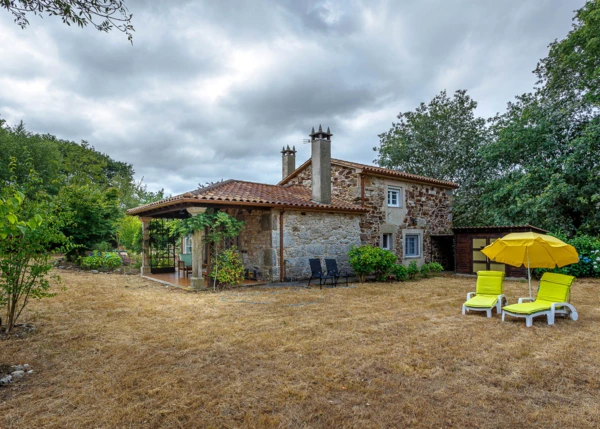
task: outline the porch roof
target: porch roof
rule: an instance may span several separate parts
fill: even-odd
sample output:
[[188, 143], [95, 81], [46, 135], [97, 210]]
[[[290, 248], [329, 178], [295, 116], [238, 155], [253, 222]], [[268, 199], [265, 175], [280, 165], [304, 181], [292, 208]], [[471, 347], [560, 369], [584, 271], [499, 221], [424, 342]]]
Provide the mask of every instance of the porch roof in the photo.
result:
[[186, 206], [226, 205], [233, 206], [249, 206], [275, 208], [305, 209], [312, 211], [330, 211], [363, 213], [368, 211], [364, 207], [352, 204], [332, 196], [332, 204], [321, 204], [312, 200], [312, 191], [307, 187], [300, 185], [290, 185], [286, 186], [265, 184], [231, 179], [142, 206], [127, 211], [128, 215], [151, 216], [159, 211], [163, 212], [170, 207], [176, 210]]

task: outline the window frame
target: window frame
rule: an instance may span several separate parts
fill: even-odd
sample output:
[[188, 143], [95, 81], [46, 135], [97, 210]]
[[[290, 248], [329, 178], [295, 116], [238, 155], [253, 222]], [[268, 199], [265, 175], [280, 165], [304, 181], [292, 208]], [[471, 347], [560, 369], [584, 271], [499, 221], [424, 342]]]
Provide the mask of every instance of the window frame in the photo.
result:
[[[404, 241], [404, 257], [407, 258], [420, 258], [421, 256], [421, 241], [420, 234], [414, 233], [408, 233], [410, 234], [405, 234]], [[416, 243], [415, 246], [416, 254], [409, 254], [408, 251], [408, 243], [409, 239], [415, 239]]]
[[[393, 234], [389, 233], [383, 233], [381, 236], [381, 248], [385, 250], [393, 250]], [[387, 246], [385, 245], [386, 240], [387, 242]]]
[[[192, 236], [188, 235], [183, 237], [183, 245], [182, 254], [191, 254], [192, 252]], [[186, 251], [189, 249], [189, 252]]]
[[[403, 206], [402, 196], [403, 196], [402, 188], [390, 186], [388, 186], [387, 191], [387, 205], [388, 207], [397, 208], [402, 208]], [[392, 195], [395, 194], [396, 196], [396, 204], [391, 203], [391, 199], [390, 196]]]

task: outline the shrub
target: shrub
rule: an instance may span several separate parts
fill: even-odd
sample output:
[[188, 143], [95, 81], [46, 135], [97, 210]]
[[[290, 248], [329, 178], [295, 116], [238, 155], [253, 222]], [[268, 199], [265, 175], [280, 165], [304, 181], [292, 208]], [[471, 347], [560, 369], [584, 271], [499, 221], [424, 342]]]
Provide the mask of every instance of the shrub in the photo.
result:
[[397, 281], [404, 281], [406, 280], [408, 276], [408, 272], [407, 268], [403, 265], [398, 264], [393, 267], [392, 268], [391, 272], [395, 277]]
[[103, 269], [114, 270], [122, 266], [122, 261], [118, 254], [111, 252], [107, 252], [103, 253], [99, 252], [94, 252], [93, 255], [88, 256], [81, 259], [81, 267], [88, 270], [94, 270]]
[[411, 261], [408, 266], [407, 271], [407, 273], [408, 279], [413, 280], [415, 279], [417, 274], [419, 273], [419, 269], [416, 261]]
[[114, 248], [109, 242], [105, 241], [100, 241], [102, 242], [99, 242], [93, 246], [93, 250], [101, 252], [110, 252]]
[[429, 264], [423, 264], [420, 268], [419, 272], [423, 278], [428, 278], [430, 275], [430, 268]]
[[227, 285], [233, 286], [242, 284], [243, 282], [245, 270], [244, 269], [243, 263], [237, 250], [234, 246], [223, 251], [218, 255], [216, 264], [213, 267], [211, 275], [217, 281], [220, 286]]
[[429, 269], [430, 275], [434, 276], [442, 272], [444, 268], [443, 267], [442, 265], [436, 262], [432, 262], [427, 265], [429, 265]]
[[365, 245], [359, 247], [353, 246], [348, 253], [349, 258], [349, 262], [360, 282], [364, 282], [367, 276], [371, 274], [375, 275], [377, 281], [384, 281], [387, 275], [394, 266], [397, 259], [396, 255], [390, 251], [369, 245]]
[[551, 269], [538, 269], [534, 270], [535, 275], [539, 277], [545, 272], [553, 272], [570, 275], [577, 277], [600, 277], [600, 239], [598, 238], [585, 235], [578, 236], [571, 239], [567, 239], [563, 236], [557, 235], [557, 237], [569, 244], [573, 245], [576, 249], [579, 255], [579, 263], [570, 265], [561, 268]]

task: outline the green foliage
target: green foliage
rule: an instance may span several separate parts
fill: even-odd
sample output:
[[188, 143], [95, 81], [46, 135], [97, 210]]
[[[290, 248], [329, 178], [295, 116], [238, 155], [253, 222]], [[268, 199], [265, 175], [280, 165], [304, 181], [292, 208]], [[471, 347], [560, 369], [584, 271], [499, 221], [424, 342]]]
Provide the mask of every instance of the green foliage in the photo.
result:
[[122, 261], [118, 254], [114, 252], [95, 252], [91, 255], [86, 257], [81, 258], [81, 267], [88, 270], [97, 270], [99, 269], [114, 270], [122, 266]]
[[72, 24], [82, 28], [90, 25], [100, 31], [109, 33], [113, 28], [127, 35], [129, 41], [132, 41], [134, 28], [131, 23], [132, 16], [128, 11], [123, 0], [0, 0], [0, 7], [12, 13], [15, 22], [23, 29], [29, 25], [27, 14], [57, 16], [61, 18], [62, 22], [70, 26]]
[[551, 270], [547, 269], [538, 269], [534, 270], [536, 276], [540, 277], [543, 273], [548, 271], [570, 275], [580, 278], [583, 277], [600, 277], [600, 238], [583, 235], [568, 239], [565, 236], [557, 235], [557, 237], [575, 247], [579, 255], [579, 262], [568, 266]]
[[101, 252], [109, 252], [115, 248], [111, 244], [111, 243], [104, 241], [96, 243], [93, 247], [93, 250]]
[[473, 211], [473, 205], [477, 204], [479, 195], [475, 186], [481, 175], [482, 164], [478, 150], [487, 140], [486, 120], [475, 115], [477, 104], [464, 90], [458, 90], [450, 98], [444, 90], [432, 99], [429, 104], [421, 103], [416, 110], [398, 114], [399, 122], [395, 123], [389, 131], [380, 135], [380, 147], [373, 149], [379, 152], [376, 162], [382, 167], [401, 170], [410, 173], [458, 183], [462, 187], [455, 192], [455, 200], [453, 208], [454, 222], [469, 222]]
[[374, 274], [377, 281], [384, 281], [387, 275], [395, 265], [397, 258], [394, 252], [369, 245], [359, 246], [353, 246], [348, 253], [349, 258], [349, 262], [360, 282], [365, 282], [368, 275]]
[[[54, 136], [29, 133], [22, 122], [13, 129], [0, 119], [0, 182], [10, 182], [22, 187], [28, 180], [29, 174], [28, 162], [37, 173], [38, 180], [35, 187], [27, 186], [23, 197], [35, 197], [36, 193], [43, 191], [50, 197], [56, 198], [56, 204], [63, 212], [62, 216], [65, 220], [65, 234], [74, 237], [74, 241], [80, 251], [95, 248], [99, 242], [106, 241], [113, 247], [117, 238], [117, 228], [121, 225], [119, 221], [125, 209], [151, 202], [164, 197], [164, 191], [149, 192], [142, 180], [137, 181], [133, 179], [133, 165], [114, 160], [107, 155], [96, 150], [86, 142], [77, 143], [58, 139]], [[136, 239], [130, 235], [126, 240], [129, 246], [136, 249], [136, 243], [141, 243], [141, 236]], [[16, 161], [12, 167], [10, 161], [13, 157]]]
[[181, 221], [181, 227], [180, 231], [181, 235], [193, 235], [194, 232], [206, 229], [205, 237], [205, 241], [209, 243], [220, 243], [227, 239], [236, 238], [243, 229], [245, 225], [244, 221], [239, 221], [225, 212], [208, 209], [206, 212], [195, 215]]
[[221, 287], [225, 285], [233, 286], [240, 285], [243, 283], [245, 271], [240, 255], [235, 247], [231, 247], [231, 248], [223, 250], [218, 256], [212, 270], [211, 275], [218, 283]]
[[494, 118], [492, 125], [494, 140], [481, 151], [489, 166], [487, 181], [482, 187], [481, 207], [484, 218], [491, 224], [501, 225], [530, 223], [548, 230], [560, 232], [571, 236], [580, 233], [600, 235], [600, 215], [597, 207], [600, 202], [600, 177], [596, 154], [600, 151], [600, 117], [592, 118], [584, 116], [577, 105], [570, 105], [566, 102], [556, 103], [539, 93], [522, 96], [508, 106], [507, 112]]
[[586, 102], [599, 106], [600, 100], [600, 0], [589, 0], [583, 7], [576, 11], [573, 28], [563, 40], [551, 42], [548, 56], [539, 62], [536, 72], [541, 82], [550, 93], [563, 98], [582, 98]]
[[420, 271], [416, 261], [411, 261], [408, 266], [407, 271], [407, 275], [409, 280], [414, 280], [419, 273]]
[[78, 253], [90, 248], [95, 248], [100, 242], [115, 242], [115, 232], [118, 224], [123, 214], [119, 207], [117, 191], [113, 188], [103, 191], [91, 186], [80, 186], [70, 185], [61, 189], [57, 198], [70, 222], [64, 229], [65, 234], [72, 238], [74, 244], [78, 246]]
[[444, 270], [441, 264], [434, 262], [430, 262], [432, 263], [423, 264], [420, 269], [420, 273], [423, 278], [428, 278], [434, 276]]
[[[182, 235], [192, 235], [196, 231], [205, 230], [204, 239], [215, 251], [211, 263], [214, 267], [218, 267], [220, 263], [220, 255], [218, 251], [219, 247], [225, 246], [226, 240], [234, 238], [238, 236], [245, 226], [245, 222], [236, 219], [225, 212], [209, 209], [204, 212], [182, 220], [179, 233]], [[217, 282], [221, 282], [218, 276], [218, 268], [211, 270], [211, 275], [214, 280], [215, 288]]]
[[423, 278], [428, 278], [430, 275], [430, 268], [429, 264], [423, 264], [420, 268], [419, 272]]
[[404, 281], [408, 279], [408, 270], [405, 266], [400, 264], [397, 264], [392, 267], [391, 272], [395, 277], [396, 281]]
[[141, 253], [142, 249], [142, 223], [137, 216], [124, 216], [119, 222], [117, 229], [116, 236], [118, 245], [124, 247], [129, 253]]
[[444, 269], [442, 265], [436, 262], [432, 262], [426, 265], [430, 266], [429, 267], [429, 272], [431, 276], [434, 276], [442, 272]]
[[[29, 169], [28, 180], [18, 187], [16, 180], [4, 181], [0, 195], [0, 199], [4, 217], [0, 217], [0, 224], [2, 224], [3, 237], [0, 241], [0, 307], [6, 309], [6, 320], [5, 331], [9, 333], [31, 299], [40, 299], [53, 296], [50, 280], [59, 281], [58, 276], [48, 276], [53, 265], [50, 256], [50, 252], [65, 250], [69, 242], [61, 230], [63, 223], [51, 199], [43, 192], [35, 192], [41, 180], [31, 165], [28, 161], [26, 165]], [[16, 165], [13, 158], [10, 165]], [[21, 197], [26, 195], [34, 195], [34, 197]]]

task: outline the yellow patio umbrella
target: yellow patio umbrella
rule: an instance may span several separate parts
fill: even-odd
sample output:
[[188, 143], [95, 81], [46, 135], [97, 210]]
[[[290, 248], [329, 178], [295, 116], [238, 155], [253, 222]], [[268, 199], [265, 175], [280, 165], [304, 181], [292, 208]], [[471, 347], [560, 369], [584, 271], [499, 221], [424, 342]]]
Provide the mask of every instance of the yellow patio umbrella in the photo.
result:
[[517, 267], [524, 266], [528, 268], [529, 289], [530, 297], [532, 297], [530, 268], [551, 268], [560, 267], [579, 262], [579, 255], [574, 247], [554, 237], [533, 232], [522, 232], [520, 233], [511, 233], [497, 240], [481, 250], [487, 257], [497, 262], [503, 263]]

